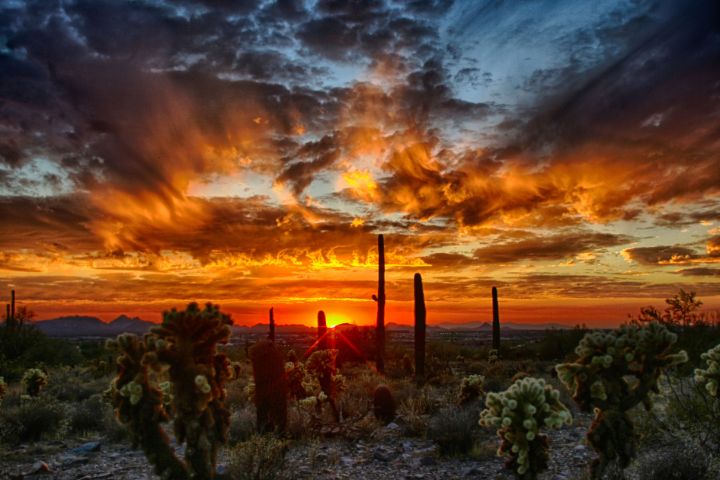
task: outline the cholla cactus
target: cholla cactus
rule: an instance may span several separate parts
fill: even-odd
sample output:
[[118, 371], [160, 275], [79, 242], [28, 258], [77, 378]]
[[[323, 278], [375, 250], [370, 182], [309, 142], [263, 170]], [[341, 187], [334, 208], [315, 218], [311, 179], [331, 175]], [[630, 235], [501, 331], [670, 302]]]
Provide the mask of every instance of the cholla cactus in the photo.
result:
[[488, 363], [493, 364], [497, 363], [499, 359], [499, 352], [498, 350], [493, 348], [489, 350], [488, 355]]
[[48, 376], [43, 370], [36, 368], [33, 368], [26, 370], [22, 378], [22, 382], [25, 388], [27, 395], [34, 397], [38, 396], [43, 387], [47, 385], [48, 381]]
[[[229, 423], [229, 413], [224, 406], [226, 393], [223, 386], [232, 373], [229, 362], [225, 355], [216, 353], [216, 344], [227, 342], [230, 336], [230, 318], [219, 311], [218, 307], [209, 304], [202, 310], [192, 302], [186, 310], [165, 312], [163, 322], [142, 339], [134, 335], [125, 334], [108, 343], [108, 347], [118, 351], [118, 374], [112, 383], [111, 396], [119, 420], [129, 428], [133, 445], [140, 445], [160, 478], [185, 479], [214, 479], [217, 452], [220, 444], [226, 442]], [[161, 425], [173, 419], [174, 434], [179, 444], [186, 443], [184, 462], [177, 457]]]
[[706, 389], [711, 396], [716, 397], [718, 396], [718, 386], [720, 383], [720, 345], [718, 345], [701, 355], [701, 358], [706, 361], [708, 367], [705, 369], [696, 369], [694, 373], [696, 382], [700, 384], [704, 384]]
[[674, 354], [669, 353], [678, 338], [657, 322], [645, 326], [627, 325], [610, 332], [594, 332], [586, 334], [575, 351], [579, 358], [575, 362], [556, 365], [559, 379], [573, 392], [573, 398], [584, 411], [595, 412], [595, 419], [588, 433], [588, 440], [600, 457], [592, 465], [592, 478], [600, 478], [610, 462], [617, 460], [622, 468], [626, 467], [634, 455], [633, 422], [626, 412], [641, 402], [650, 409], [650, 392], [658, 392], [658, 378], [664, 369], [687, 361], [687, 355], [684, 351]]
[[337, 374], [336, 363], [338, 352], [335, 348], [330, 350], [317, 350], [309, 357], [306, 363], [307, 372], [315, 377], [320, 387], [320, 391], [317, 396], [320, 401], [318, 404], [318, 410], [320, 410], [323, 402], [327, 401], [331, 407], [335, 420], [339, 422], [339, 411], [337, 407], [337, 403], [338, 394], [346, 388], [343, 376]]
[[297, 361], [288, 361], [285, 365], [285, 375], [287, 380], [288, 396], [291, 399], [300, 400], [305, 398], [309, 395], [304, 384], [306, 373], [303, 363]]
[[502, 440], [497, 455], [510, 455], [507, 465], [520, 479], [535, 479], [539, 473], [547, 468], [548, 456], [548, 441], [546, 436], [540, 432], [543, 427], [558, 428], [563, 425], [572, 423], [572, 418], [566, 407], [559, 401], [560, 393], [550, 385], [546, 384], [544, 380], [529, 377], [518, 380], [505, 391], [500, 393], [489, 393], [486, 398], [486, 408], [480, 414], [480, 425], [486, 427], [498, 427], [497, 433]]
[[483, 385], [485, 377], [481, 375], [470, 375], [462, 379], [460, 386], [458, 401], [459, 405], [465, 405], [484, 395]]

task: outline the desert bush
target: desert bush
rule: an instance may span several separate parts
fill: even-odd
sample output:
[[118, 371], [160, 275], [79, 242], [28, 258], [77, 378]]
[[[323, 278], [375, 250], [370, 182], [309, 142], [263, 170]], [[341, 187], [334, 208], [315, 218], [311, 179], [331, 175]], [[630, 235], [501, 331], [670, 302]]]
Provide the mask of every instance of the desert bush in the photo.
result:
[[86, 368], [64, 366], [53, 369], [50, 373], [48, 382], [45, 392], [63, 402], [80, 402], [87, 399], [96, 394], [101, 394], [107, 389], [109, 378], [107, 377], [97, 378], [91, 370]]
[[83, 359], [81, 352], [77, 346], [65, 340], [53, 339], [48, 337], [31, 325], [25, 324], [20, 327], [10, 328], [0, 325], [0, 375], [5, 377], [6, 381], [12, 382], [20, 380], [24, 371], [42, 364], [46, 366], [69, 365], [79, 364]]
[[106, 424], [107, 411], [111, 411], [111, 406], [98, 394], [77, 403], [71, 407], [68, 416], [70, 430], [77, 433], [85, 433], [93, 431], [100, 432], [105, 430]]
[[230, 445], [234, 445], [241, 442], [247, 441], [255, 432], [255, 413], [249, 406], [235, 411], [230, 415], [229, 440]]
[[429, 411], [430, 403], [427, 394], [427, 390], [422, 390], [418, 396], [409, 398], [400, 403], [398, 410], [398, 414], [403, 423], [405, 435], [413, 436], [423, 436], [427, 431], [429, 419]]
[[576, 362], [557, 365], [558, 378], [573, 392], [573, 398], [584, 411], [595, 412], [595, 419], [588, 432], [588, 441], [600, 456], [592, 465], [592, 478], [601, 478], [605, 469], [616, 460], [621, 468], [627, 467], [634, 455], [633, 419], [627, 412], [640, 403], [649, 409], [651, 405], [650, 392], [658, 392], [658, 379], [664, 370], [687, 360], [685, 351], [675, 354], [670, 353], [678, 337], [656, 322], [646, 326], [626, 325], [610, 332], [599, 331], [586, 334], [576, 349], [578, 357]]
[[7, 391], [7, 385], [5, 382], [4, 377], [0, 376], [0, 404], [4, 398]]
[[547, 437], [540, 430], [545, 427], [556, 428], [572, 422], [572, 418], [566, 407], [559, 402], [560, 393], [541, 379], [527, 377], [518, 380], [506, 391], [499, 394], [489, 393], [486, 398], [486, 409], [481, 412], [479, 425], [490, 427], [498, 427], [497, 433], [502, 440], [497, 454], [510, 456], [507, 465], [519, 478], [531, 480], [537, 478], [538, 474], [547, 468], [549, 444]]
[[458, 397], [458, 403], [461, 405], [466, 405], [480, 398], [484, 395], [483, 387], [484, 379], [483, 375], [469, 375], [471, 376], [464, 377], [461, 382]]
[[[702, 450], [686, 444], [673, 444], [661, 447], [655, 446], [640, 456], [634, 469], [637, 473], [637, 480], [708, 480], [718, 478], [711, 470], [711, 463], [707, 454]], [[691, 450], [692, 454], [688, 455]]]
[[248, 440], [231, 449], [229, 453], [229, 473], [231, 478], [235, 480], [271, 480], [283, 478], [285, 467], [285, 459], [288, 443], [270, 434], [265, 435], [254, 435]]
[[477, 409], [452, 407], [446, 407], [437, 412], [430, 420], [427, 433], [428, 438], [434, 441], [438, 446], [441, 454], [446, 455], [462, 455], [467, 454], [473, 449], [478, 430], [477, 417], [478, 413]]
[[32, 397], [38, 396], [40, 392], [48, 383], [48, 377], [47, 373], [40, 369], [36, 368], [30, 368], [24, 373], [22, 379], [22, 383], [27, 394]]
[[0, 416], [0, 438], [3, 442], [12, 444], [22, 442], [36, 441], [53, 437], [62, 428], [65, 415], [62, 405], [54, 398], [43, 395], [39, 397], [24, 397], [16, 407], [4, 408]]

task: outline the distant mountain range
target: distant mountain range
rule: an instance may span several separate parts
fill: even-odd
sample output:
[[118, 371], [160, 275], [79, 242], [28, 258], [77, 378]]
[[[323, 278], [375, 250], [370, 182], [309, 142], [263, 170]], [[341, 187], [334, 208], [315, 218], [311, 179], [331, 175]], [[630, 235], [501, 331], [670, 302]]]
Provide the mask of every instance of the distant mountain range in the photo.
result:
[[123, 333], [134, 333], [140, 335], [144, 334], [155, 324], [136, 317], [132, 318], [122, 315], [107, 324], [97, 317], [85, 316], [69, 316], [53, 319], [35, 322], [35, 326], [41, 331], [49, 336], [60, 337], [80, 337], [103, 336], [114, 336]]
[[[130, 317], [122, 315], [108, 323], [104, 322], [97, 317], [85, 316], [69, 316], [35, 322], [35, 326], [47, 335], [57, 337], [106, 337], [115, 336], [122, 333], [133, 333], [141, 335], [147, 332], [155, 323], [143, 320], [137, 317]], [[444, 323], [426, 326], [431, 331], [491, 331], [492, 327], [489, 322], [468, 322], [466, 323]], [[529, 324], [506, 322], [501, 324], [501, 329], [520, 330], [566, 329], [571, 327], [555, 323]], [[290, 334], [312, 334], [316, 328], [298, 324], [281, 325], [276, 326], [277, 333]], [[262, 333], [268, 330], [268, 324], [259, 323], [251, 326], [233, 326], [233, 333], [238, 334]], [[413, 329], [412, 325], [399, 324], [391, 322], [386, 325], [386, 329], [390, 331], [408, 331]], [[353, 324], [343, 324], [336, 327], [341, 329], [354, 328]]]

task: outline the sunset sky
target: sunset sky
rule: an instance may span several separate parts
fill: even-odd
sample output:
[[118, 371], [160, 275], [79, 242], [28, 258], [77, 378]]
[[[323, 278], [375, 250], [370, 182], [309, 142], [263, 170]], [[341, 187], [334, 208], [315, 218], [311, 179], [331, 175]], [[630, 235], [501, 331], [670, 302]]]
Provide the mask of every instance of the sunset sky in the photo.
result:
[[122, 313], [159, 321], [162, 310], [194, 301], [219, 303], [239, 325], [266, 321], [267, 309], [274, 305], [278, 323], [314, 323], [316, 310], [325, 309], [329, 322], [374, 323], [378, 233], [386, 234], [388, 322], [412, 322], [412, 274], [423, 273], [429, 323], [490, 320], [490, 286], [498, 286], [503, 321], [617, 325], [644, 305], [657, 305], [682, 288], [696, 291], [707, 308], [720, 308], [720, 3], [710, 0], [556, 1], [342, 0], [230, 1], [3, 0], [0, 4], [0, 298], [7, 303], [10, 289], [42, 319], [71, 314], [96, 315], [107, 321]]

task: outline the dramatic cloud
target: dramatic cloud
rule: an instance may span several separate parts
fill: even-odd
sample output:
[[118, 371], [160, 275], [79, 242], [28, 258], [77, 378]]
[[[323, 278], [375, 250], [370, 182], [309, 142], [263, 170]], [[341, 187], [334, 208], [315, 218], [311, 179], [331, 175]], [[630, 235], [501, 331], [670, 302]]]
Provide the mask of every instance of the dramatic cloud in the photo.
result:
[[[394, 1], [201, 1], [23, 0], [0, 5], [0, 211], [3, 221], [0, 261], [4, 284], [26, 288], [26, 297], [41, 312], [102, 301], [96, 311], [154, 311], [152, 306], [197, 295], [229, 300], [238, 313], [253, 310], [239, 300], [292, 298], [298, 309], [321, 298], [344, 298], [345, 306], [366, 301], [376, 260], [375, 235], [386, 233], [389, 274], [398, 303], [408, 302], [412, 270], [423, 271], [429, 294], [450, 315], [475, 315], [489, 285], [501, 285], [512, 299], [533, 296], [512, 282], [541, 286], [557, 297], [596, 297], [601, 290], [617, 295], [664, 298], [682, 286], [717, 295], [709, 264], [720, 263], [720, 40], [720, 6], [715, 2], [598, 2]], [[145, 304], [123, 297], [108, 292], [147, 292]]]

